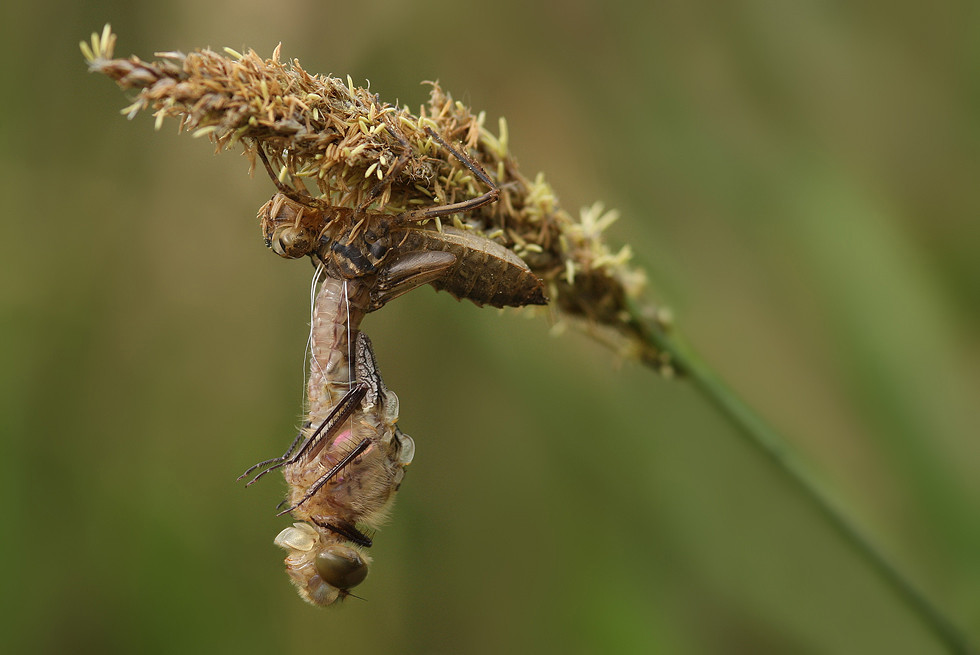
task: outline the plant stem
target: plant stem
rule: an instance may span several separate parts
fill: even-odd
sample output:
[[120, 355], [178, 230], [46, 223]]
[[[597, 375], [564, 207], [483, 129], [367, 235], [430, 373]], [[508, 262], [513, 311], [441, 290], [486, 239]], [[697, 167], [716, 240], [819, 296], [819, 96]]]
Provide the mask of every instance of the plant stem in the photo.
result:
[[841, 509], [793, 454], [787, 441], [746, 404], [686, 345], [657, 325], [652, 325], [640, 318], [636, 308], [632, 306], [629, 326], [642, 343], [650, 348], [641, 356], [644, 363], [659, 371], [663, 368], [664, 360], [659, 354], [668, 353], [674, 370], [693, 384], [736, 429], [747, 442], [773, 462], [816, 508], [848, 545], [857, 552], [952, 654], [970, 655], [978, 652], [968, 641], [966, 636], [901, 572], [892, 564], [864, 532]]

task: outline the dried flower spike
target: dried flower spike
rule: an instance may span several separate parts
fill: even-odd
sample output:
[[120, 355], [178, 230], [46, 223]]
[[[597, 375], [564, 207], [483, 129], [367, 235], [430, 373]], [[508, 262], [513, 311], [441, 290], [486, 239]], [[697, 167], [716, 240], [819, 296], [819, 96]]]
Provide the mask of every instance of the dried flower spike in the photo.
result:
[[122, 88], [139, 90], [134, 102], [122, 112], [131, 117], [141, 111], [153, 110], [158, 126], [167, 115], [179, 119], [180, 127], [199, 137], [205, 135], [221, 150], [241, 143], [254, 164], [257, 144], [262, 146], [280, 172], [279, 180], [312, 186], [324, 202], [352, 208], [372, 203], [378, 211], [402, 211], [412, 207], [459, 202], [484, 193], [470, 171], [431, 138], [429, 129], [449, 140], [463, 141], [471, 158], [491, 175], [500, 191], [500, 201], [453, 218], [455, 225], [512, 250], [545, 282], [550, 298], [561, 314], [584, 321], [586, 327], [624, 353], [670, 373], [670, 363], [652, 347], [650, 338], [630, 310], [646, 282], [643, 273], [630, 265], [631, 249], [610, 250], [601, 234], [618, 216], [597, 204], [583, 211], [577, 220], [560, 207], [553, 190], [540, 173], [532, 180], [522, 175], [510, 151], [506, 122], [500, 119], [498, 136], [485, 127], [485, 113], [475, 114], [432, 82], [428, 106], [421, 107], [417, 115], [379, 100], [375, 94], [344, 79], [307, 73], [296, 60], [284, 65], [278, 45], [269, 59], [262, 59], [252, 50], [242, 54], [227, 49], [228, 57], [209, 50], [160, 53], [156, 62], [145, 62], [137, 58], [111, 59], [115, 38], [108, 27], [81, 48], [91, 70], [112, 77]]

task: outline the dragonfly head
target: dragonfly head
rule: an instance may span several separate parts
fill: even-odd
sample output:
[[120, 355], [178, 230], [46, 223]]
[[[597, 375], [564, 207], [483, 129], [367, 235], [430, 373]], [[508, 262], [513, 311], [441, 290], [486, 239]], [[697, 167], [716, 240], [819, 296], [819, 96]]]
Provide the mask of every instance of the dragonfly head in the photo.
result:
[[349, 595], [349, 590], [362, 582], [367, 576], [370, 559], [352, 546], [324, 539], [320, 533], [307, 523], [296, 523], [291, 527], [285, 529], [275, 538], [275, 543], [291, 553], [285, 559], [287, 572], [301, 597], [309, 603], [320, 606], [331, 605]]

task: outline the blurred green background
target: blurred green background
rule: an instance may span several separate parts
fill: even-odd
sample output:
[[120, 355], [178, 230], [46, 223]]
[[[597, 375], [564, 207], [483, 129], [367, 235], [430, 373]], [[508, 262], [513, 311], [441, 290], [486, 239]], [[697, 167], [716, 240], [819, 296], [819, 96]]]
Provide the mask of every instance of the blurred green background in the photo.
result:
[[287, 581], [273, 537], [289, 521], [273, 517], [285, 486], [278, 477], [245, 491], [235, 476], [290, 443], [301, 406], [310, 266], [281, 260], [263, 247], [254, 214], [273, 190], [235, 151], [213, 156], [210, 144], [117, 114], [128, 101], [108, 79], [87, 74], [76, 43], [108, 21], [119, 35], [117, 56], [196, 47], [251, 46], [267, 57], [278, 41], [309, 70], [366, 80], [382, 98], [416, 107], [428, 98], [421, 80], [438, 79], [459, 100], [509, 121], [513, 149], [527, 175], [543, 170], [571, 211], [600, 199], [624, 214], [609, 238], [631, 245], [651, 277], [651, 296], [675, 309], [679, 331], [792, 442], [817, 475], [919, 586], [973, 637], [980, 635], [980, 220], [978, 129], [980, 55], [977, 4], [968, 2], [724, 2], [630, 3], [214, 1], [81, 3], [44, 1], [4, 4], [0, 164], [6, 249], [2, 282], [1, 650], [20, 653], [741, 653], [939, 653], [935, 640], [784, 480], [685, 383], [660, 380], [575, 332], [551, 337], [547, 319], [477, 309], [426, 289], [412, 294], [366, 320], [386, 379], [402, 400], [402, 425], [419, 446], [391, 522], [377, 537], [371, 576], [357, 592], [366, 598], [327, 612], [302, 605]]

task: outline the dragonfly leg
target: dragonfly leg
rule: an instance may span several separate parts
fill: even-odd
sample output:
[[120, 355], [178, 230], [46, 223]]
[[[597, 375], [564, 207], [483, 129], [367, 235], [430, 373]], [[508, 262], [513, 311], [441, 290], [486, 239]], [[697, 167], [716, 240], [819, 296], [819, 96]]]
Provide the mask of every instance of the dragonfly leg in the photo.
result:
[[487, 204], [495, 202], [499, 197], [499, 188], [477, 162], [451, 146], [433, 130], [427, 127], [427, 133], [461, 162], [479, 179], [491, 189], [480, 196], [464, 201], [405, 212], [397, 217], [400, 221], [409, 222], [419, 221], [431, 218], [471, 211]]
[[331, 531], [352, 542], [358, 545], [369, 548], [373, 545], [373, 540], [348, 522], [342, 521], [329, 522], [326, 517], [312, 517], [311, 520], [317, 525]]
[[291, 506], [279, 512], [276, 516], [281, 516], [290, 512], [296, 509], [311, 498], [327, 483], [369, 447], [370, 443], [370, 439], [364, 437], [353, 450], [346, 455], [334, 466], [326, 473], [313, 483], [305, 495]]
[[[236, 479], [241, 480], [246, 477], [256, 469], [267, 465], [287, 461], [290, 457], [303, 438], [303, 434], [301, 430], [297, 436], [284, 454], [276, 458], [269, 459], [255, 464], [249, 468]], [[260, 477], [265, 474], [265, 470], [245, 486], [250, 486]], [[309, 427], [309, 422], [304, 427]]]
[[330, 206], [322, 201], [307, 194], [301, 193], [297, 190], [283, 183], [273, 169], [261, 144], [257, 142], [256, 149], [259, 157], [268, 174], [279, 192], [291, 200], [305, 206], [321, 210], [330, 209]]
[[418, 287], [439, 279], [457, 262], [455, 254], [439, 251], [414, 251], [398, 255], [380, 271], [376, 283], [371, 291], [371, 311], [379, 308], [388, 302]]
[[260, 466], [271, 464], [245, 485], [249, 486], [268, 473], [281, 467], [297, 461], [317, 445], [324, 437], [329, 438], [353, 413], [366, 394], [367, 388], [363, 385], [359, 385], [349, 390], [327, 417], [318, 427], [314, 433], [292, 454], [303, 433], [301, 433], [287, 452], [281, 457], [261, 462], [252, 467], [238, 478], [241, 479]]
[[390, 186], [408, 162], [410, 157], [411, 147], [405, 137], [392, 128], [390, 125], [386, 125], [387, 132], [399, 141], [402, 151], [390, 169], [388, 174], [372, 186], [365, 200], [360, 206], [358, 210], [363, 211], [380, 195], [386, 187]]

